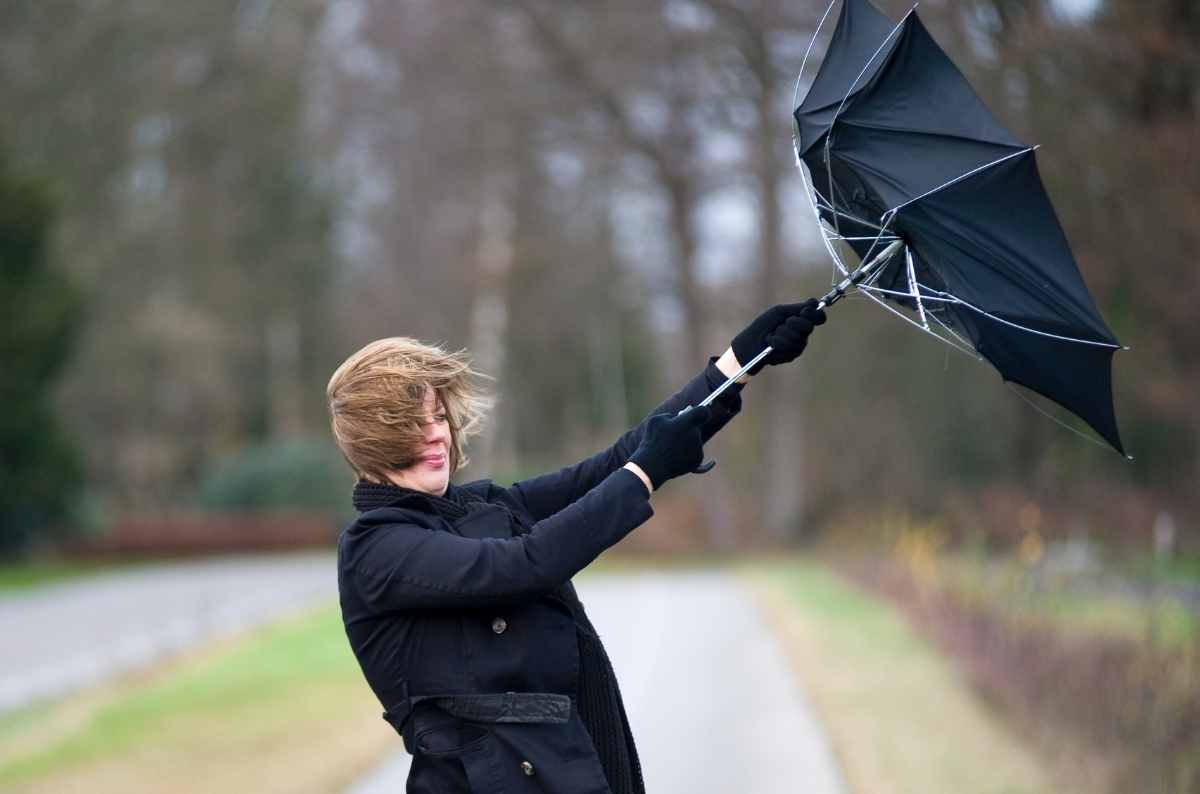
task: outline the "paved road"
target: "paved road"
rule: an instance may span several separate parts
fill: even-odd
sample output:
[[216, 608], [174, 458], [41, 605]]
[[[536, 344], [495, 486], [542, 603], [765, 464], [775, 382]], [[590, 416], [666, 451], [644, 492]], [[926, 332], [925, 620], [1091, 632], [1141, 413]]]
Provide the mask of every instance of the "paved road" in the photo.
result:
[[173, 653], [337, 597], [336, 568], [333, 553], [306, 553], [271, 556], [228, 558], [163, 565], [97, 575], [0, 597], [0, 712], [86, 686], [122, 672], [146, 666]]
[[[616, 667], [642, 761], [649, 794], [781, 794], [795, 792], [834, 794], [844, 789], [826, 739], [789, 672], [781, 650], [748, 597], [733, 577], [720, 572], [672, 572], [650, 574], [589, 576], [577, 581], [577, 587]], [[346, 794], [375, 794], [403, 791], [409, 758], [401, 751]]]

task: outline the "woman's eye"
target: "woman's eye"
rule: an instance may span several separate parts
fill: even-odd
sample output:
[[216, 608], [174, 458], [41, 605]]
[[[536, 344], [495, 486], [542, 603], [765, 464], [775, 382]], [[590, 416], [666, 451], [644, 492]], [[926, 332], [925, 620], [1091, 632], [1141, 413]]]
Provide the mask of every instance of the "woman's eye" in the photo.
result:
[[434, 415], [434, 421], [439, 423], [443, 423], [447, 421], [447, 415], [443, 413]]

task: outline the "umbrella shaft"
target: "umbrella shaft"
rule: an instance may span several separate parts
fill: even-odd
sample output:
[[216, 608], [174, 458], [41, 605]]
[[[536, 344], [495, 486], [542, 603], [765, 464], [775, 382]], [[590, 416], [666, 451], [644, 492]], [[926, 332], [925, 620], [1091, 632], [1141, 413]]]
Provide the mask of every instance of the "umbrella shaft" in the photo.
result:
[[874, 270], [893, 256], [903, 245], [902, 240], [896, 240], [889, 245], [868, 262], [864, 263], [822, 297], [819, 303], [819, 308], [823, 309], [835, 303], [847, 294], [850, 289], [858, 285]]
[[712, 402], [722, 393], [763, 359], [773, 351], [773, 347], [768, 346], [735, 373], [731, 376], [720, 386], [706, 397], [699, 405], [701, 407], [709, 405]]

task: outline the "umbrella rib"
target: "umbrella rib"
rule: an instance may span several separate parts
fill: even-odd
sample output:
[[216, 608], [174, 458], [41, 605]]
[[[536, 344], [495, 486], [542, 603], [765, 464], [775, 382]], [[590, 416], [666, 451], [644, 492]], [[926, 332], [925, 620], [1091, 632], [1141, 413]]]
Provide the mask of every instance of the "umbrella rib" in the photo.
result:
[[[872, 240], [872, 244], [865, 253], [860, 258], [860, 262], [864, 264], [870, 261], [877, 247], [887, 232], [887, 227], [890, 220], [882, 226], [878, 227], [878, 234], [871, 238], [863, 238]], [[882, 271], [882, 268], [878, 268], [866, 281], [871, 284], [879, 275]], [[894, 244], [900, 240], [899, 236], [892, 235], [887, 238]], [[847, 239], [839, 234], [833, 239]]]
[[903, 208], [949, 187], [984, 170], [988, 169], [1011, 159], [1034, 151], [1039, 147], [1035, 145], [1010, 154], [975, 168], [922, 194], [888, 210], [883, 216], [893, 215]]
[[[882, 294], [908, 298], [913, 296], [909, 293], [873, 286], [866, 283], [859, 285], [859, 289], [866, 291], [867, 296], [889, 310], [894, 312], [918, 328], [927, 332], [944, 342], [977, 359], [981, 358], [969, 342], [938, 317], [933, 310], [926, 311], [926, 316], [931, 318], [949, 333], [957, 340], [959, 345], [945, 338], [928, 327], [915, 322], [871, 294], [877, 292]], [[943, 298], [924, 296], [924, 300], [931, 300], [951, 304], [957, 302]], [[916, 286], [928, 288], [918, 282]]]
[[916, 303], [921, 321], [923, 326], [928, 330], [928, 322], [917, 284], [913, 259], [910, 247], [906, 246], [905, 253], [907, 272], [911, 293]]
[[976, 312], [993, 320], [1017, 329], [1038, 335], [1058, 340], [1114, 349], [1120, 349], [1120, 345], [1107, 342], [1069, 337], [1051, 333], [1028, 327], [1002, 318], [949, 293], [934, 289], [926, 285], [921, 286], [951, 302], [964, 306]]
[[836, 232], [840, 235], [840, 228], [838, 222], [838, 217], [835, 205], [836, 196], [830, 159], [830, 147], [831, 135], [827, 133], [824, 151], [824, 164], [828, 178], [829, 188], [829, 198], [830, 206], [834, 208], [834, 227]]
[[[818, 214], [818, 228], [821, 233], [821, 239], [829, 255], [835, 266], [836, 270], [841, 271], [843, 276], [849, 275], [849, 270], [843, 261], [840, 254], [831, 242], [839, 237], [829, 234], [829, 228]], [[833, 277], [833, 281], [836, 281], [836, 272]]]
[[[875, 288], [864, 288], [859, 284], [859, 292], [905, 322], [961, 353], [977, 360], [981, 358], [974, 349], [964, 348], [929, 329], [923, 327], [918, 323], [871, 293]], [[899, 293], [905, 295], [907, 293]]]
[[[882, 231], [884, 227], [853, 215], [849, 213], [834, 209], [831, 205], [822, 198], [821, 206], [820, 207], [863, 226]], [[866, 238], [870, 240], [875, 238]], [[853, 239], [851, 238], [842, 238], [845, 239]]]
[[958, 134], [941, 130], [933, 130], [911, 127], [889, 125], [875, 122], [871, 123], [850, 118], [839, 121], [843, 126], [886, 133], [893, 133], [956, 141], [962, 141], [974, 143], [982, 143], [1014, 149], [1019, 149], [1023, 151], [1030, 148], [1036, 148], [1019, 142], [1015, 144], [1009, 141], [997, 140], [963, 134]]
[[936, 316], [936, 312], [930, 311], [929, 316], [949, 333], [970, 351], [977, 360], [982, 360], [982, 357], [974, 349], [970, 342], [952, 329], [948, 324]]
[[[898, 297], [913, 298], [913, 293], [872, 286], [868, 286], [872, 291], [894, 296]], [[951, 304], [962, 303], [958, 299], [933, 296], [923, 296], [925, 300], [933, 301]], [[930, 289], [927, 285], [919, 284], [916, 286]]]

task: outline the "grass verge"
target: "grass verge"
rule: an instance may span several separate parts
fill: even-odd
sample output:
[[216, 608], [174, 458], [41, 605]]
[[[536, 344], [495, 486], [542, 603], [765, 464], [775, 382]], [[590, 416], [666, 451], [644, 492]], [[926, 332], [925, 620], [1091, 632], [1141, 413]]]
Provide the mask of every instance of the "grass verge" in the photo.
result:
[[400, 749], [398, 738], [380, 717], [380, 707], [365, 684], [347, 643], [335, 605], [203, 649], [160, 668], [52, 704], [11, 715], [0, 725], [0, 790], [15, 792], [178, 792], [245, 791], [332, 792], [340, 790], [390, 750]]
[[888, 603], [869, 596], [820, 564], [796, 560], [747, 564], [739, 569], [776, 629], [830, 737], [850, 791], [854, 794], [1036, 794], [1064, 789], [1051, 783], [1035, 754], [1001, 724], [960, 679], [953, 665], [920, 638]]

